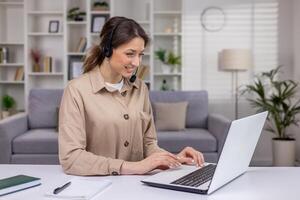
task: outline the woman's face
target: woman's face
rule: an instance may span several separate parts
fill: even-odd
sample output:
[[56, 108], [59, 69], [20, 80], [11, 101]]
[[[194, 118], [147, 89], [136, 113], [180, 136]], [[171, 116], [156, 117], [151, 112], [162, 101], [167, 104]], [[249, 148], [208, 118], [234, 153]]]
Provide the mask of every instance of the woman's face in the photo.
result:
[[110, 59], [110, 64], [112, 68], [117, 74], [122, 75], [122, 76], [127, 78], [131, 76], [136, 69], [141, 63], [144, 50], [144, 40], [140, 37], [135, 37], [135, 38], [128, 42], [128, 43], [121, 45], [113, 50], [113, 53], [111, 58]]

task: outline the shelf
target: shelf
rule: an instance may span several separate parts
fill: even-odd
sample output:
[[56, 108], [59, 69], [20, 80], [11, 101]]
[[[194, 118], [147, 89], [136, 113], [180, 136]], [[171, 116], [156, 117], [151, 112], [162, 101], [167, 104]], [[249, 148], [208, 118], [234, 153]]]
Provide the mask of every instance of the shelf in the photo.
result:
[[156, 15], [180, 15], [183, 13], [180, 11], [154, 11], [153, 13]]
[[157, 36], [180, 36], [183, 34], [179, 33], [167, 33], [161, 32], [157, 32], [152, 35]]
[[60, 72], [32, 72], [27, 74], [30, 76], [63, 76], [64, 74]]
[[64, 13], [60, 11], [29, 11], [28, 14], [31, 15], [63, 15]]
[[15, 45], [16, 47], [18, 45], [22, 46], [25, 44], [22, 42], [0, 42], [0, 46], [4, 45], [11, 46]]
[[40, 32], [31, 32], [27, 34], [29, 35], [27, 36], [63, 36], [63, 33], [54, 33]]
[[143, 21], [138, 21], [136, 22], [142, 25], [149, 25], [150, 23], [150, 21], [145, 21], [147, 20]]
[[0, 2], [0, 6], [22, 6], [25, 4], [22, 2]]
[[91, 36], [99, 36], [100, 34], [100, 32], [96, 32], [98, 33], [90, 33]]
[[93, 11], [89, 12], [92, 14], [90, 15], [101, 14], [109, 15], [110, 13], [109, 9], [108, 11]]
[[24, 63], [0, 63], [0, 67], [17, 67], [24, 66]]
[[0, 81], [0, 84], [8, 84], [19, 85], [24, 84], [24, 81]]
[[67, 24], [70, 25], [86, 25], [87, 23], [87, 21], [68, 21]]
[[181, 73], [154, 73], [154, 76], [180, 76], [183, 74]]
[[83, 52], [68, 52], [68, 55], [71, 56], [83, 56], [87, 53]]

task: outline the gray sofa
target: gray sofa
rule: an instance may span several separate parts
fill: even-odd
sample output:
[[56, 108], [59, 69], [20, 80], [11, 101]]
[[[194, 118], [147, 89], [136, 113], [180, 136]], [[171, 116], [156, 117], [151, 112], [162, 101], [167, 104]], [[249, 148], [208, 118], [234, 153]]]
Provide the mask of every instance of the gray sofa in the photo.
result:
[[[21, 113], [0, 121], [0, 163], [31, 164], [58, 164], [58, 134], [56, 130], [57, 126], [57, 110], [64, 90], [36, 89], [32, 89], [29, 95], [29, 104], [28, 113]], [[186, 121], [186, 129], [182, 131], [170, 131], [158, 132], [158, 142], [161, 147], [173, 153], [178, 153], [184, 146], [191, 146], [204, 153], [205, 159], [210, 162], [216, 162], [220, 153], [229, 129], [230, 121], [221, 116], [208, 114], [208, 95], [206, 91], [180, 91], [172, 92], [150, 91], [150, 97], [151, 103], [158, 102], [169, 102], [188, 101]], [[152, 110], [155, 114], [155, 109]]]

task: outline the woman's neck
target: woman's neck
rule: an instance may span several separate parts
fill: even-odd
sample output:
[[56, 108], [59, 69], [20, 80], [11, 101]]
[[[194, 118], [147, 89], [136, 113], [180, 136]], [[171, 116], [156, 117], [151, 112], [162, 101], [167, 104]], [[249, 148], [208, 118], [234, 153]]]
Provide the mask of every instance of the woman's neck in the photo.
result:
[[100, 73], [101, 73], [103, 77], [105, 82], [111, 83], [113, 84], [118, 83], [122, 80], [122, 76], [114, 71], [112, 69], [109, 63], [109, 61], [105, 60], [104, 60], [101, 65], [100, 68]]

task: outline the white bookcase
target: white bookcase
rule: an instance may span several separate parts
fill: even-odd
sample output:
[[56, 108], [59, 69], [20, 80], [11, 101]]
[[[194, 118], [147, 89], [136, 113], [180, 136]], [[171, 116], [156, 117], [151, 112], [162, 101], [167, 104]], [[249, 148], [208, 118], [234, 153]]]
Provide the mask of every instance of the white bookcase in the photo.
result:
[[[16, 100], [17, 106], [19, 110], [24, 110], [24, 100], [25, 96], [24, 91], [24, 80], [15, 80], [15, 76], [18, 69], [21, 68], [24, 70], [24, 25], [23, 21], [24, 13], [24, 2], [21, 0], [14, 0], [6, 1], [0, 0], [0, 48], [5, 48], [8, 52], [8, 58], [6, 63], [0, 62], [0, 97], [6, 94], [10, 95]], [[0, 109], [2, 106], [0, 101]], [[16, 27], [19, 29], [16, 32]]]
[[[173, 52], [178, 55], [181, 55], [181, 40], [182, 0], [104, 0], [109, 4], [109, 8], [105, 10], [94, 10], [93, 5], [96, 0], [0, 0], [0, 26], [5, 28], [0, 28], [0, 47], [8, 47], [10, 52], [9, 62], [0, 64], [1, 75], [0, 78], [0, 95], [7, 94], [11, 95], [17, 100], [18, 106], [18, 110], [26, 109], [27, 102], [29, 91], [33, 88], [63, 88], [72, 77], [75, 68], [78, 72], [78, 67], [89, 47], [99, 44], [99, 32], [92, 32], [94, 18], [101, 17], [107, 19], [112, 16], [123, 16], [132, 18], [142, 25], [151, 38], [150, 43], [147, 48], [143, 57], [143, 65], [149, 66], [149, 73], [143, 80], [149, 85], [151, 90], [160, 90], [162, 82], [164, 79], [172, 90], [182, 90], [182, 66], [176, 71], [168, 73], [163, 73], [161, 69], [161, 63], [155, 59], [154, 51], [163, 48]], [[86, 13], [81, 21], [68, 20], [67, 16], [70, 9], [76, 7]], [[31, 49], [39, 51], [41, 55], [40, 70], [37, 72], [33, 70], [33, 62], [31, 58]], [[52, 68], [51, 72], [45, 72], [43, 62], [44, 57], [52, 57]], [[49, 33], [49, 21], [58, 21], [59, 25], [58, 32], [53, 33]], [[16, 69], [24, 67], [24, 80], [14, 80]], [[81, 38], [86, 38], [86, 47], [83, 51], [78, 51], [78, 46]]]

